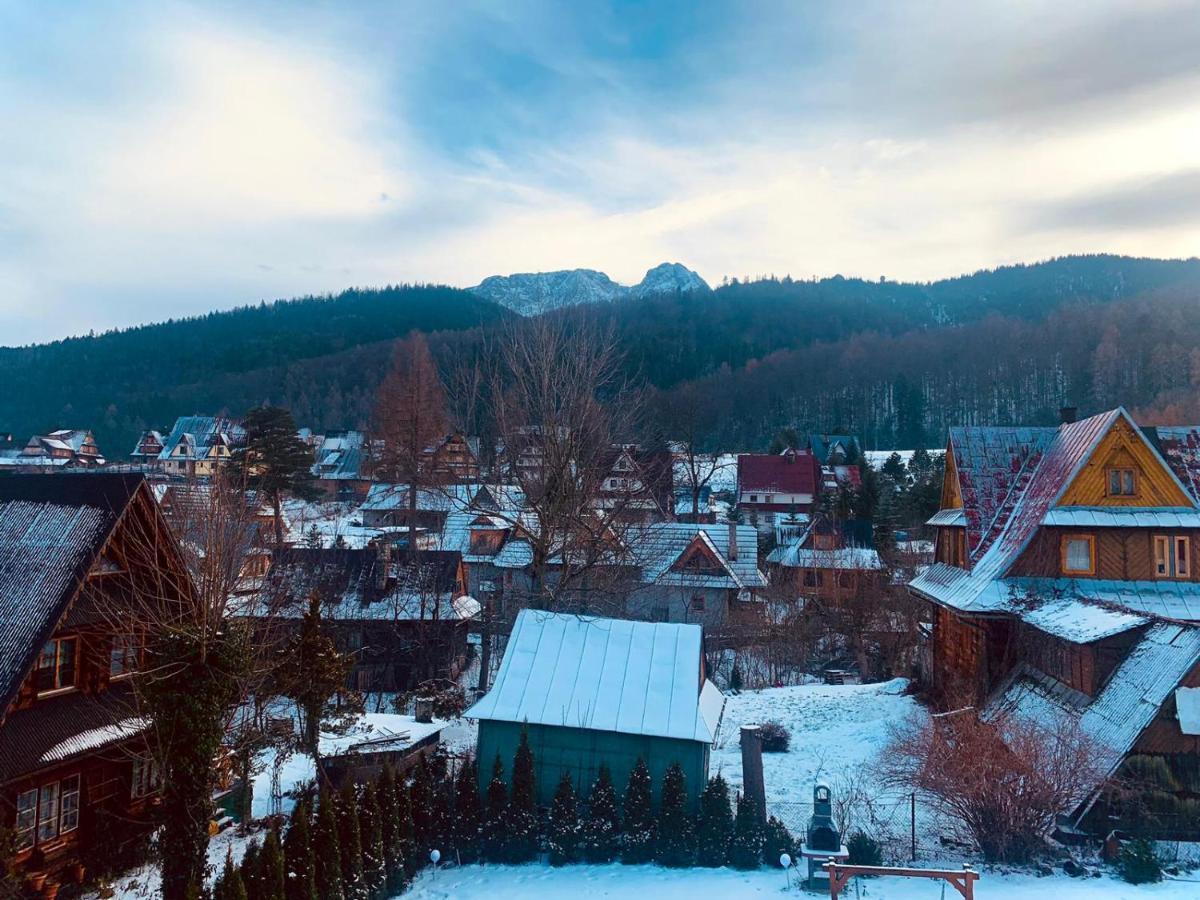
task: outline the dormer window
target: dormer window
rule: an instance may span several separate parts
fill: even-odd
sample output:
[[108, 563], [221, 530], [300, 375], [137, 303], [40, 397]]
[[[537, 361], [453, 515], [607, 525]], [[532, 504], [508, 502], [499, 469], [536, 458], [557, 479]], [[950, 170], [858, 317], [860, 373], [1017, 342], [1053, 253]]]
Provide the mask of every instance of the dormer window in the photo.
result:
[[1107, 478], [1107, 488], [1109, 496], [1120, 497], [1132, 497], [1137, 495], [1137, 482], [1135, 469], [1129, 468], [1110, 468], [1106, 470]]
[[76, 637], [51, 640], [44, 646], [39, 657], [36, 675], [38, 692], [43, 693], [68, 689], [75, 686], [77, 668], [76, 663], [78, 644]]

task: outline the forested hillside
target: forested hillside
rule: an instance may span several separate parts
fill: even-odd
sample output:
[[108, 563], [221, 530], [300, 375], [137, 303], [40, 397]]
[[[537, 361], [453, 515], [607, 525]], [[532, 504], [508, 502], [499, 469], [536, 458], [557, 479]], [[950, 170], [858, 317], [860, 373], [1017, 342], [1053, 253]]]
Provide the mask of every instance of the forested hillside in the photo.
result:
[[[711, 292], [653, 297], [549, 313], [598, 319], [617, 330], [632, 372], [652, 385], [655, 424], [670, 431], [694, 425], [712, 449], [764, 447], [781, 427], [857, 431], [871, 448], [941, 444], [946, 426], [959, 423], [1052, 423], [1064, 402], [1090, 411], [1122, 402], [1155, 419], [1195, 417], [1193, 396], [1200, 381], [1200, 260], [1165, 261], [1089, 255], [1005, 268], [923, 285], [838, 278], [810, 282], [768, 278], [725, 285]], [[265, 401], [291, 406], [298, 421], [320, 428], [364, 425], [393, 339], [415, 328], [430, 333], [433, 351], [445, 368], [477, 351], [481, 335], [511, 314], [465, 291], [432, 287], [400, 287], [279, 303], [28, 348], [0, 349], [0, 428], [22, 436], [52, 427], [92, 427], [109, 456], [124, 456], [143, 427], [168, 426], [177, 414], [226, 411], [236, 414]]]

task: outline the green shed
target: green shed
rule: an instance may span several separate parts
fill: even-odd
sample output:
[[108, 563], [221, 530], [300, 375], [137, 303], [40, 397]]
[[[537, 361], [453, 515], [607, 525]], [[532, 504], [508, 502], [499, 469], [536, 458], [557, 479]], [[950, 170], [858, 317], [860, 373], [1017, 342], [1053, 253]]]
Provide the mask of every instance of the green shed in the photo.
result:
[[493, 688], [465, 714], [479, 722], [477, 754], [481, 789], [485, 791], [498, 753], [508, 780], [522, 729], [527, 729], [535, 760], [539, 803], [548, 805], [563, 771], [569, 772], [580, 794], [586, 796], [602, 762], [608, 764], [619, 794], [639, 757], [646, 759], [657, 795], [667, 768], [675, 761], [682, 765], [691, 797], [696, 798], [707, 780], [710, 749], [716, 738], [725, 698], [705, 675], [702, 627], [694, 624], [652, 623], [525, 610], [518, 614]]

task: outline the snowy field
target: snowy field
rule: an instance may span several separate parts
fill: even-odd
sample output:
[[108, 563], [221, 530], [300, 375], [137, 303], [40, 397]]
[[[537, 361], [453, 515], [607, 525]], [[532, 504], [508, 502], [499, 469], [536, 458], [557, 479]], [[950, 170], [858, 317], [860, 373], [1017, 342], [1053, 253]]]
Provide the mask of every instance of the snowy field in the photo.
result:
[[[601, 897], [613, 900], [739, 900], [743, 898], [818, 897], [798, 889], [794, 882], [786, 888], [784, 873], [778, 869], [746, 873], [725, 869], [669, 870], [654, 866], [615, 866], [575, 866], [556, 869], [545, 866], [473, 866], [423, 873], [404, 897], [416, 900], [547, 900], [572, 897]], [[1132, 886], [1110, 877], [1074, 879], [1066, 876], [1039, 877], [1031, 875], [984, 873], [976, 885], [977, 900], [1187, 900], [1200, 898], [1200, 880], [1179, 880], [1144, 886]], [[853, 879], [844, 893], [845, 899], [870, 898], [874, 900], [943, 900], [940, 881], [891, 878], [870, 880]], [[947, 886], [945, 898], [959, 898], [954, 889]]]
[[380, 535], [384, 529], [365, 527], [361, 525], [360, 502], [308, 502], [288, 499], [284, 504], [284, 512], [290, 532], [290, 539], [296, 542], [298, 546], [304, 546], [314, 525], [324, 547], [333, 547], [339, 536], [346, 547], [356, 549], [365, 547], [370, 540]]
[[[884, 464], [893, 453], [898, 454], [902, 462], [907, 466], [916, 450], [866, 450], [862, 452], [870, 466], [875, 469], [881, 469]], [[945, 449], [932, 448], [927, 451], [932, 458], [937, 459], [944, 455]]]

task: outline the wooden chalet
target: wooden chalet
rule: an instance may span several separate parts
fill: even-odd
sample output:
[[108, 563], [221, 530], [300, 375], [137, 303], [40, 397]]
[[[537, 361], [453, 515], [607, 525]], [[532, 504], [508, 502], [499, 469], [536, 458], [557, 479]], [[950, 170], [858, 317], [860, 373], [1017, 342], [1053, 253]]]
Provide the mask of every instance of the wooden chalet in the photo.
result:
[[404, 691], [432, 678], [455, 678], [467, 661], [467, 630], [479, 607], [465, 592], [466, 576], [460, 553], [437, 551], [395, 555], [387, 543], [361, 549], [325, 548], [287, 548], [273, 553], [270, 570], [259, 592], [234, 603], [235, 615], [269, 624], [273, 636], [282, 636], [299, 627], [314, 593], [321, 599], [322, 620], [341, 651], [351, 655], [354, 663], [345, 687], [360, 691]]
[[674, 520], [673, 458], [668, 450], [649, 450], [633, 445], [613, 447], [601, 463], [607, 469], [593, 506], [606, 520], [642, 524]]
[[[130, 682], [142, 664], [142, 637], [114, 627], [119, 611], [144, 573], [160, 585], [189, 583], [180, 555], [143, 476], [95, 473], [53, 477], [15, 476], [0, 481], [0, 823], [14, 834], [17, 870], [49, 876], [52, 883], [81, 875], [76, 866], [114, 862], [149, 829], [159, 779], [146, 742], [147, 724], [135, 709]], [[162, 565], [179, 568], [171, 579], [158, 578]], [[154, 573], [144, 572], [151, 554], [158, 560]], [[147, 540], [163, 543], [147, 553]]]
[[856, 530], [843, 527], [819, 512], [810, 523], [793, 539], [775, 548], [766, 559], [772, 582], [785, 581], [796, 591], [797, 596], [836, 601], [878, 591], [887, 580], [887, 570], [877, 551], [871, 546], [869, 529], [856, 529], [867, 531], [866, 540], [857, 539]]
[[426, 450], [422, 459], [422, 467], [424, 471], [438, 479], [450, 482], [478, 481], [481, 473], [478, 440], [469, 438], [457, 431], [446, 436], [434, 446]]
[[239, 421], [221, 416], [192, 415], [179, 417], [162, 445], [155, 464], [167, 474], [205, 477], [210, 476], [220, 467], [228, 463], [235, 449], [245, 441], [245, 429]]
[[21, 450], [0, 451], [0, 473], [37, 474], [49, 473], [64, 469], [81, 469], [102, 467], [106, 461], [101, 453], [91, 432], [83, 429], [62, 429], [43, 435], [34, 435]]
[[[944, 706], [977, 705], [989, 716], [1006, 709], [1050, 723], [1071, 722], [1096, 743], [1104, 770], [1111, 776], [1147, 766], [1165, 772], [1159, 805], [1188, 804], [1200, 766], [1200, 710], [1190, 711], [1200, 679], [1200, 437], [1196, 428], [1141, 429], [1122, 408], [1085, 419], [1042, 428], [955, 428], [949, 434], [941, 508], [929, 522], [936, 530], [935, 562], [909, 583], [910, 590], [933, 607], [931, 687]], [[1093, 809], [1094, 791], [1074, 813], [1072, 824], [1106, 828]], [[1162, 834], [1180, 836], [1182, 818], [1158, 823]], [[1192, 809], [1190, 836], [1200, 836], [1200, 820]]]

